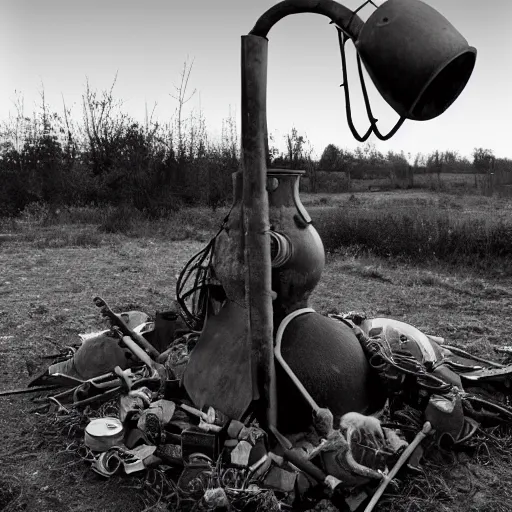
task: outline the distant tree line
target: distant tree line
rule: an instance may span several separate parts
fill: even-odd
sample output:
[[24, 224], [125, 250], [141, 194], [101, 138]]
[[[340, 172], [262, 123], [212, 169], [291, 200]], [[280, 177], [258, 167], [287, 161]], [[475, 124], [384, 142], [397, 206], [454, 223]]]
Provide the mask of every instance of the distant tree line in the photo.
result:
[[[221, 139], [213, 142], [208, 135], [204, 114], [194, 111], [186, 114], [184, 106], [194, 94], [187, 91], [191, 65], [185, 63], [174, 97], [178, 103], [173, 119], [164, 125], [153, 121], [153, 113], [147, 112], [143, 123], [134, 120], [122, 110], [122, 103], [114, 98], [113, 87], [98, 93], [87, 84], [82, 99], [82, 119], [77, 121], [63, 102], [62, 113], [51, 111], [42, 92], [38, 110], [30, 116], [26, 116], [22, 96], [15, 101], [16, 114], [2, 124], [0, 134], [0, 215], [16, 215], [32, 202], [44, 202], [52, 211], [66, 205], [107, 204], [132, 206], [155, 218], [188, 204], [202, 204], [215, 207], [231, 200], [231, 174], [240, 168], [240, 149], [236, 123], [231, 115], [223, 121]], [[335, 191], [332, 186], [333, 173], [343, 173], [343, 190], [350, 190], [350, 180], [389, 178], [391, 183], [408, 182], [413, 174], [468, 173], [488, 173], [490, 168], [512, 175], [512, 160], [495, 158], [491, 150], [475, 148], [472, 161], [451, 151], [412, 156], [390, 151], [384, 155], [369, 144], [351, 151], [329, 143], [317, 161], [312, 157], [313, 149], [306, 136], [293, 128], [284, 138], [286, 151], [278, 151], [275, 139], [270, 135], [268, 166], [306, 170], [310, 191]]]
[[509, 169], [512, 173], [512, 159], [496, 159], [492, 150], [480, 148], [474, 148], [472, 161], [460, 155], [455, 151], [435, 151], [427, 155], [416, 154], [414, 159], [408, 158], [402, 150], [399, 154], [389, 150], [386, 155], [378, 151], [369, 143], [362, 148], [358, 147], [353, 152], [338, 147], [330, 143], [324, 150], [318, 163], [319, 170], [331, 172], [343, 172], [350, 173], [353, 178], [359, 179], [372, 178], [388, 173], [390, 168], [411, 167], [413, 173], [487, 173], [492, 167], [497, 165]]
[[153, 121], [153, 113], [147, 112], [144, 124], [136, 121], [122, 111], [122, 103], [114, 98], [113, 88], [99, 92], [92, 89], [88, 83], [82, 98], [82, 118], [79, 122], [72, 118], [70, 111], [64, 103], [61, 115], [50, 110], [43, 92], [37, 111], [30, 116], [26, 115], [22, 97], [18, 96], [15, 103], [17, 113], [2, 124], [0, 134], [0, 215], [16, 215], [32, 202], [43, 202], [53, 210], [68, 205], [130, 205], [152, 216], [161, 216], [186, 204], [203, 204], [214, 207], [224, 203], [231, 193], [231, 175], [239, 167], [239, 145], [236, 123], [231, 116], [223, 121], [220, 141], [213, 141], [209, 138], [203, 113], [192, 111], [186, 115], [183, 107], [190, 97], [186, 90], [191, 66], [187, 64], [183, 68], [181, 84], [176, 87], [177, 109], [171, 121], [165, 124]]
[[475, 148], [471, 160], [455, 151], [435, 151], [429, 154], [406, 155], [403, 151], [399, 152], [389, 151], [385, 154], [377, 150], [373, 144], [367, 143], [352, 151], [332, 144], [327, 145], [318, 160], [311, 159], [312, 149], [306, 136], [299, 133], [294, 127], [285, 137], [287, 151], [281, 154], [272, 144], [269, 153], [269, 161], [272, 166], [306, 170], [309, 181], [309, 190], [313, 192], [322, 192], [350, 190], [351, 180], [372, 180], [385, 179], [389, 181], [390, 186], [410, 187], [414, 186], [414, 175], [430, 175], [440, 180], [440, 175], [444, 173], [481, 175], [502, 173], [508, 177], [506, 183], [512, 183], [512, 160], [504, 158], [496, 158], [492, 150], [481, 148]]

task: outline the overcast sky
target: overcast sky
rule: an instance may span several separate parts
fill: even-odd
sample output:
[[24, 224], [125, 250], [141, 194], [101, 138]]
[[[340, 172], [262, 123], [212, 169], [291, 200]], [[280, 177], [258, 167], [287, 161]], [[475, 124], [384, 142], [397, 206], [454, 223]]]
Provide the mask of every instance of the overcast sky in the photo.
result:
[[[156, 114], [161, 121], [168, 120], [176, 107], [175, 101], [169, 96], [187, 57], [195, 59], [189, 85], [199, 92], [188, 106], [197, 108], [200, 99], [210, 133], [219, 134], [223, 118], [233, 112], [240, 127], [240, 36], [248, 33], [259, 16], [276, 2], [268, 0], [0, 0], [0, 119], [5, 119], [13, 108], [14, 90], [23, 92], [27, 112], [33, 109], [43, 83], [47, 101], [56, 111], [61, 109], [63, 95], [67, 104], [74, 107], [77, 117], [81, 114], [81, 97], [87, 76], [92, 87], [100, 90], [109, 87], [117, 70], [116, 97], [125, 100], [124, 110], [142, 121], [146, 102], [150, 107], [157, 101]], [[451, 149], [469, 156], [475, 146], [492, 149], [497, 156], [512, 157], [512, 144], [508, 122], [512, 117], [512, 0], [426, 0], [448, 18], [478, 52], [475, 70], [465, 90], [449, 110], [436, 119], [425, 122], [406, 122], [395, 137], [387, 142], [375, 141], [378, 149], [415, 153]], [[269, 33], [268, 124], [278, 141], [294, 126], [308, 137], [319, 155], [328, 142], [347, 148], [357, 147], [345, 120], [339, 52], [336, 31], [322, 15], [304, 14], [287, 17], [278, 23]], [[395, 123], [396, 115], [383, 101], [376, 101], [374, 109], [384, 132]], [[356, 124], [362, 132], [367, 127], [360, 95], [354, 94], [353, 108]], [[352, 91], [359, 89], [355, 69], [351, 65]], [[347, 0], [343, 4], [354, 10], [362, 1]], [[354, 63], [354, 52], [349, 50], [348, 58]], [[365, 9], [363, 19], [373, 10]]]

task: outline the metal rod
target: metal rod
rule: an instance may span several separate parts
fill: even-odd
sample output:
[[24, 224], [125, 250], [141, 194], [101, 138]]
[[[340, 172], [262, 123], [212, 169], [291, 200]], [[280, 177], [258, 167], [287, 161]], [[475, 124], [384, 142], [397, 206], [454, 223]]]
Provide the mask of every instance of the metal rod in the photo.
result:
[[440, 344], [440, 347], [448, 350], [459, 356], [474, 360], [475, 361], [484, 363], [497, 368], [503, 368], [507, 365], [505, 365], [471, 354], [464, 350], [457, 347], [446, 344]]
[[245, 236], [245, 295], [248, 312], [248, 334], [250, 338], [253, 391], [253, 400], [260, 400], [261, 407], [266, 409], [266, 421], [271, 425], [276, 423], [275, 374], [273, 351], [273, 315], [271, 291], [271, 263], [269, 213], [269, 205], [266, 187], [267, 131], [266, 108], [267, 64], [268, 41], [263, 37], [252, 35], [242, 36], [242, 99], [243, 205], [243, 216]]
[[154, 362], [148, 354], [137, 344], [135, 342], [130, 336], [122, 336], [122, 340], [129, 350], [145, 364], [151, 372], [153, 370]]
[[2, 391], [0, 392], [0, 396], [6, 396], [20, 394], [24, 394], [28, 393], [44, 391], [56, 389], [63, 386], [55, 385], [47, 385], [45, 386], [33, 387]]
[[101, 308], [102, 315], [110, 319], [113, 325], [119, 328], [124, 335], [129, 336], [144, 350], [153, 358], [156, 359], [160, 354], [142, 335], [136, 332], [125, 323], [121, 316], [114, 313], [113, 311], [103, 298], [99, 297], [95, 297], [93, 301], [97, 307]]
[[281, 353], [281, 345], [282, 337], [286, 328], [291, 321], [298, 316], [308, 313], [313, 313], [316, 311], [311, 308], [303, 308], [293, 312], [284, 318], [279, 327], [276, 334], [274, 353], [276, 359], [288, 375], [312, 409], [316, 415], [320, 410], [319, 406], [304, 386], [284, 359]]

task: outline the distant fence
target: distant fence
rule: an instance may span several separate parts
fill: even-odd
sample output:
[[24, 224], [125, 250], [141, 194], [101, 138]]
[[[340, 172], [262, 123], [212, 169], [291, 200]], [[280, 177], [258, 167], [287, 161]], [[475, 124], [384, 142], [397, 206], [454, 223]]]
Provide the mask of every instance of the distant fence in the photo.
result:
[[512, 170], [500, 166], [493, 163], [485, 176], [483, 183], [483, 192], [488, 196], [496, 195], [500, 197], [512, 197]]
[[[418, 188], [438, 191], [453, 192], [463, 194], [478, 194], [503, 197], [512, 197], [512, 172], [508, 170], [495, 168], [486, 173], [409, 173], [400, 177], [391, 175], [368, 179], [352, 179], [344, 172], [333, 172], [317, 171], [315, 175], [316, 187], [316, 192], [325, 193], [360, 192], [376, 192], [386, 190]], [[310, 177], [306, 176], [301, 179], [301, 189], [305, 192], [312, 192]]]

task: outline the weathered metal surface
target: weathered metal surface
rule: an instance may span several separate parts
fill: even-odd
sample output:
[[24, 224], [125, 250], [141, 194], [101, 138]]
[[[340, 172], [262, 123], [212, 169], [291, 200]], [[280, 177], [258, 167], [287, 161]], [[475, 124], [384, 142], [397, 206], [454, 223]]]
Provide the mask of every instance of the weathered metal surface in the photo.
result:
[[271, 284], [271, 268], [268, 197], [266, 188], [267, 132], [266, 107], [267, 65], [268, 42], [265, 38], [253, 35], [242, 36], [242, 126], [243, 176], [243, 214], [245, 234], [245, 263], [246, 305], [249, 311], [248, 320], [248, 331], [251, 342], [251, 358], [252, 366], [253, 398], [258, 401], [260, 412], [266, 409], [267, 423], [275, 424], [275, 376], [273, 350], [273, 326]]
[[[371, 414], [383, 407], [387, 396], [376, 375], [371, 368], [360, 344], [353, 332], [347, 325], [314, 312], [308, 312], [293, 319], [282, 332], [281, 349], [282, 357], [318, 405], [329, 409], [334, 416], [334, 423], [338, 424], [339, 420], [343, 414], [354, 411], [364, 414]], [[278, 365], [277, 370], [278, 397], [283, 397], [279, 400], [278, 417], [278, 428], [286, 433], [308, 430], [312, 418], [311, 407], [283, 370]]]
[[242, 172], [239, 171], [233, 174], [233, 186], [234, 196], [233, 205], [229, 216], [226, 222], [225, 229], [220, 232], [215, 243], [215, 248], [212, 260], [213, 269], [216, 277], [220, 282], [228, 298], [241, 306], [245, 306], [245, 263], [244, 250], [245, 246], [242, 210], [243, 178]]
[[229, 300], [218, 314], [209, 318], [191, 355], [184, 374], [183, 383], [190, 397], [198, 408], [207, 405], [219, 410], [231, 418], [239, 419], [244, 413], [252, 400], [252, 385], [251, 374], [250, 343], [247, 330], [247, 309]]
[[272, 290], [278, 294], [273, 304], [274, 312], [274, 321], [277, 325], [283, 317], [297, 309], [307, 307], [309, 297], [319, 281], [325, 265], [325, 256], [323, 244], [316, 230], [311, 223], [311, 218], [302, 204], [299, 195], [299, 180], [304, 171], [297, 171], [272, 169], [267, 172], [268, 180], [273, 185], [268, 190], [270, 207], [269, 212], [270, 228], [287, 239], [290, 247], [290, 255], [282, 265], [276, 266], [272, 269]]
[[260, 17], [249, 34], [266, 37], [272, 26], [285, 17], [293, 14], [304, 13], [314, 13], [326, 16], [333, 22], [341, 28], [351, 37], [356, 39], [364, 23], [359, 16], [349, 9], [342, 5], [332, 0], [284, 0], [271, 8]]
[[399, 115], [415, 120], [429, 120], [441, 114], [455, 101], [466, 85], [473, 70], [476, 58], [476, 51], [445, 17], [428, 5], [418, 0], [389, 0], [375, 10], [362, 27], [355, 42], [356, 48], [370, 76], [379, 92]]

